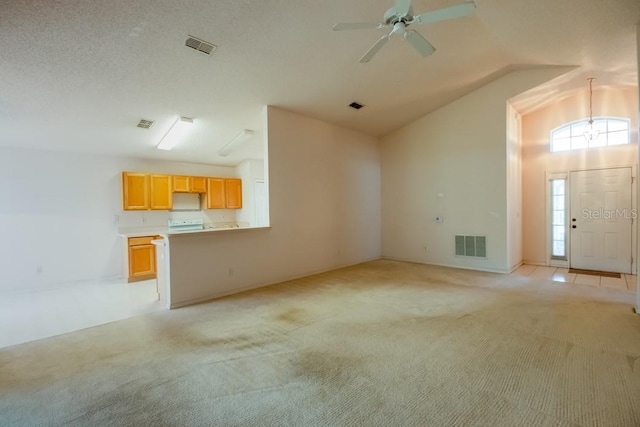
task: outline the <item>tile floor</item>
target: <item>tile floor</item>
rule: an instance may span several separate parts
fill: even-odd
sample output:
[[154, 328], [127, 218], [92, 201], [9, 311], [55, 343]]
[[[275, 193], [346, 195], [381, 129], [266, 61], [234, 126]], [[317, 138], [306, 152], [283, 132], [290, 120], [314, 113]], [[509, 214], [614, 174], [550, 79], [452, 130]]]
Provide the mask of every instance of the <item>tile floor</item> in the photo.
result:
[[[71, 284], [53, 289], [19, 293], [0, 293], [0, 348], [62, 334], [127, 318], [150, 312], [165, 309], [157, 299], [155, 279], [128, 284], [122, 281]], [[620, 279], [568, 273], [568, 269], [527, 265], [523, 265], [511, 274], [587, 286], [591, 286], [636, 292], [636, 275], [625, 275]]]
[[569, 273], [569, 269], [552, 267], [528, 265], [523, 265], [516, 270], [511, 274], [516, 275], [568, 283], [576, 285], [589, 286], [614, 289], [635, 292], [637, 287], [637, 276], [622, 274], [620, 278], [613, 278], [580, 274]]
[[65, 285], [50, 289], [27, 292], [0, 292], [0, 348], [62, 334], [119, 320], [162, 309], [162, 304], [157, 300], [156, 281], [152, 280], [130, 283], [121, 280], [108, 282], [84, 282]]

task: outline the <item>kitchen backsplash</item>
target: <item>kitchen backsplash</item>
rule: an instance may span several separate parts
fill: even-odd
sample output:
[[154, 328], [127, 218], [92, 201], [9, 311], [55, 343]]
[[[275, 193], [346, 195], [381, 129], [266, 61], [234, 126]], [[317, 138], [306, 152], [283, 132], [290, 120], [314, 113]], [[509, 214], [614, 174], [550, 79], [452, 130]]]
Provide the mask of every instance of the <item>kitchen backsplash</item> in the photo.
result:
[[236, 224], [236, 211], [233, 209], [222, 209], [210, 210], [206, 209], [201, 211], [185, 212], [157, 211], [146, 210], [144, 211], [122, 211], [117, 214], [118, 218], [116, 222], [117, 228], [157, 227], [166, 227], [169, 219], [202, 219], [205, 224]]

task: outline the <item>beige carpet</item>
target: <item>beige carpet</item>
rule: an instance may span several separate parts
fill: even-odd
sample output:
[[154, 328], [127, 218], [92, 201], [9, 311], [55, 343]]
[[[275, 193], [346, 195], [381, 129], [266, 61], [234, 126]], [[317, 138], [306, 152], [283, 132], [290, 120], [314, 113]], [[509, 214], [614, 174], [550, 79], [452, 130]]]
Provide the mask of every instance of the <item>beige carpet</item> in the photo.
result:
[[629, 292], [561, 284], [531, 278], [489, 274], [382, 260], [285, 283], [192, 307], [151, 314], [56, 337], [0, 350], [0, 425], [131, 426], [261, 426], [268, 425], [367, 426], [640, 426], [640, 317], [631, 312], [635, 295]]

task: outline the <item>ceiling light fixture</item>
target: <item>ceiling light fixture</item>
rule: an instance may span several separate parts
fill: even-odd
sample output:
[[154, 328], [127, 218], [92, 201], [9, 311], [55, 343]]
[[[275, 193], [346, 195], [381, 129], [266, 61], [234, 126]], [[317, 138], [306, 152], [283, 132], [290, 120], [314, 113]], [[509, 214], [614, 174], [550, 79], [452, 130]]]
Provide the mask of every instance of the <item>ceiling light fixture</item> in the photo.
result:
[[240, 145], [250, 139], [254, 132], [253, 130], [248, 129], [244, 129], [229, 142], [218, 151], [218, 156], [226, 157]]
[[187, 132], [193, 124], [193, 119], [184, 117], [179, 117], [173, 124], [161, 140], [157, 146], [158, 149], [165, 150], [170, 150], [176, 146], [178, 142], [182, 140]]
[[594, 123], [592, 111], [592, 83], [595, 78], [591, 77], [586, 79], [589, 81], [589, 119], [588, 124], [584, 132], [584, 136], [587, 142], [590, 143], [598, 139], [599, 134], [599, 130], [594, 126]]

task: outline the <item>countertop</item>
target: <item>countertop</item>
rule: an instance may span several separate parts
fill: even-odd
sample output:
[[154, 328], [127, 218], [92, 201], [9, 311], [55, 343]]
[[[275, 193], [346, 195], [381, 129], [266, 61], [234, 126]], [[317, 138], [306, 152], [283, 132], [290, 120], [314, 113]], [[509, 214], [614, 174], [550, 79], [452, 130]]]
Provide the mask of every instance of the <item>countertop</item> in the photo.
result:
[[124, 228], [119, 229], [118, 232], [119, 236], [126, 237], [133, 237], [154, 236], [156, 235], [169, 236], [206, 233], [215, 232], [234, 231], [253, 229], [258, 229], [271, 228], [269, 227], [243, 227], [221, 226], [205, 226], [205, 228], [201, 230], [177, 231], [169, 231], [167, 227], [146, 227]]

